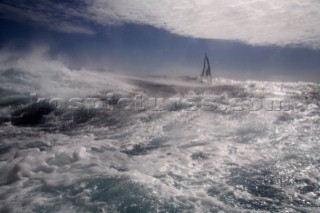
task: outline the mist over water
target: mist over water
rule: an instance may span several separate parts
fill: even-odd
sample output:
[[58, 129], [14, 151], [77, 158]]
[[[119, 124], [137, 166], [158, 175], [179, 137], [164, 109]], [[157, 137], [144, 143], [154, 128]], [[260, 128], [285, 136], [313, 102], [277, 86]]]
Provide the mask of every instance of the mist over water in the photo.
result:
[[[320, 85], [315, 83], [296, 83], [249, 81], [238, 81], [227, 79], [213, 79], [212, 84], [202, 84], [195, 78], [144, 77], [124, 76], [89, 70], [71, 70], [59, 62], [45, 59], [39, 54], [12, 63], [2, 63], [0, 71], [0, 171], [0, 212], [316, 212], [320, 211], [319, 122]], [[74, 108], [59, 108], [53, 97], [70, 104], [70, 99], [77, 98]], [[30, 94], [46, 100], [38, 104]], [[42, 64], [33, 64], [35, 56]], [[96, 102], [85, 102], [95, 97]]]

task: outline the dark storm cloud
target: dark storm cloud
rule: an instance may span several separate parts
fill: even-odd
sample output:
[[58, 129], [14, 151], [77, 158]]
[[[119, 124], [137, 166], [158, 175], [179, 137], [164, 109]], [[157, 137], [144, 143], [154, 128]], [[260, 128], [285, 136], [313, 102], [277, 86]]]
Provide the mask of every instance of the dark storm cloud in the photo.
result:
[[2, 1], [0, 4], [1, 16], [10, 20], [13, 20], [25, 22], [30, 22], [36, 24], [55, 30], [68, 33], [73, 33], [94, 34], [94, 32], [88, 25], [86, 20], [88, 15], [86, 11], [88, 5], [83, 1], [66, 1], [44, 0], [27, 1], [25, 0], [17, 0], [13, 1]]

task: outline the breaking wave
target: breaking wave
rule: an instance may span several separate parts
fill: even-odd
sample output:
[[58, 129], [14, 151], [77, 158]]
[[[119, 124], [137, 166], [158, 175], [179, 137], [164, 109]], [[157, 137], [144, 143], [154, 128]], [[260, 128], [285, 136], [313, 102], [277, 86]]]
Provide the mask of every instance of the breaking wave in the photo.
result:
[[[210, 84], [200, 84], [195, 79], [177, 78], [150, 78], [128, 77], [107, 73], [82, 70], [72, 70], [53, 63], [46, 65], [49, 70], [23, 68], [29, 63], [25, 61], [13, 68], [2, 67], [0, 73], [1, 78], [0, 149], [0, 212], [191, 212], [320, 212], [319, 120], [319, 84], [247, 81], [243, 82], [217, 78]], [[68, 108], [61, 109], [48, 100], [56, 98], [67, 102], [76, 97], [82, 107], [75, 110]], [[137, 97], [141, 97], [139, 108], [126, 108], [131, 103], [137, 104]], [[45, 101], [35, 103], [30, 94], [36, 94]], [[94, 97], [97, 105], [89, 105], [84, 101]], [[159, 109], [164, 99], [166, 108]], [[120, 103], [121, 97], [128, 101]]]

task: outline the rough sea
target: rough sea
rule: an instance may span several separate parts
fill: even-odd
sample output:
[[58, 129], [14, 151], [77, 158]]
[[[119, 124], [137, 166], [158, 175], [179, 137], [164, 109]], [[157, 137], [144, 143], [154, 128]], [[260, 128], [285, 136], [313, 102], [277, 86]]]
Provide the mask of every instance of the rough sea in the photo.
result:
[[0, 70], [0, 212], [65, 212], [215, 212], [219, 213], [256, 212], [320, 212], [320, 85], [315, 83], [289, 82], [239, 81], [219, 78], [213, 79], [211, 83], [201, 83], [197, 78], [183, 77], [158, 77], [154, 76], [138, 77], [83, 70], [71, 70], [58, 64], [50, 71], [50, 63], [44, 72], [43, 67], [31, 70], [20, 68]]

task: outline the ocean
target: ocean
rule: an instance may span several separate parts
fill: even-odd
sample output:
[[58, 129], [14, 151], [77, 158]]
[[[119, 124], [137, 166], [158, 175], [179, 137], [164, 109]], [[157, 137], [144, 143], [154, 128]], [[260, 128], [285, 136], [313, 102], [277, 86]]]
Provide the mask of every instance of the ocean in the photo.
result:
[[300, 82], [267, 82], [250, 80], [241, 81], [219, 78], [213, 78], [211, 83], [200, 83], [197, 78], [156, 76], [129, 76], [84, 70], [72, 70], [59, 66], [54, 70], [45, 73], [40, 70], [4, 69], [0, 71], [0, 212], [198, 212], [230, 213], [235, 212], [320, 212], [320, 206], [320, 84]]

